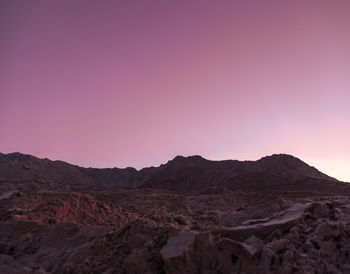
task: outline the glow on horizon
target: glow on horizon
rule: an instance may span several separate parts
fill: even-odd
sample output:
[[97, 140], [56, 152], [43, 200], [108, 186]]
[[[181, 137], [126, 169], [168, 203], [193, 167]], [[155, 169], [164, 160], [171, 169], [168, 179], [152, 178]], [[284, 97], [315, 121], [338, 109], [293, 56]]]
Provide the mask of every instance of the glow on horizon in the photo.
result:
[[313, 161], [308, 161], [308, 163], [310, 163], [320, 171], [328, 175], [341, 181], [347, 182], [350, 183], [349, 167], [349, 163], [348, 159], [316, 159]]
[[133, 166], [137, 168], [164, 163], [176, 155], [200, 155], [209, 159], [255, 159], [275, 153], [291, 154], [340, 180], [350, 181], [350, 84], [350, 16], [350, 1], [246, 1], [242, 2], [230, 1], [94, 1], [85, 0], [67, 1], [12, 1], [0, 1], [0, 30], [2, 37], [0, 56], [0, 152], [7, 153], [17, 151], [86, 166], [101, 167], [120, 167]]

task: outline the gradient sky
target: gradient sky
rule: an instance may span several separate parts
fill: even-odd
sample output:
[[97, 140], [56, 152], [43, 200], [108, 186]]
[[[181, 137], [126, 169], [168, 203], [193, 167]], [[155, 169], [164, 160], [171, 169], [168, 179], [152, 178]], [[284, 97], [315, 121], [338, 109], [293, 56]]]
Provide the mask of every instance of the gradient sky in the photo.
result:
[[286, 153], [294, 155], [332, 176], [350, 182], [350, 1], [180, 1], [132, 1], [90, 1], [2, 0], [0, 4], [0, 152], [7, 153], [17, 151], [86, 166], [101, 167], [141, 167], [161, 164], [177, 155], [199, 154], [208, 159], [227, 159], [252, 160], [275, 153]]

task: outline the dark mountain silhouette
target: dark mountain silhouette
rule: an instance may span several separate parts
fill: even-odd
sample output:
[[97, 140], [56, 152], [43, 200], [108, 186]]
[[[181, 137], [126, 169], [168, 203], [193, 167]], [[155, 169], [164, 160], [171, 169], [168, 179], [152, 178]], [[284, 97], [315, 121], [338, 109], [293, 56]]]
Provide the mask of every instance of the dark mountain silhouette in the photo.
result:
[[199, 156], [191, 156], [187, 157], [179, 156], [158, 167], [145, 168], [138, 171], [130, 167], [125, 169], [113, 168], [100, 169], [96, 168], [84, 168], [61, 161], [53, 161], [19, 153], [0, 154], [0, 173], [1, 189], [5, 190], [14, 187], [13, 182], [23, 190], [82, 190], [123, 188], [127, 189], [144, 188], [157, 188], [187, 193], [202, 192], [212, 188], [226, 188], [231, 190], [260, 191], [266, 190], [285, 191], [294, 189], [299, 191], [328, 189], [335, 185], [343, 185], [337, 180], [326, 175], [297, 158], [287, 154], [276, 154], [264, 157], [256, 161], [239, 161], [235, 160], [213, 161], [207, 160]]
[[147, 177], [146, 175], [152, 171], [152, 168], [139, 171], [133, 168], [127, 168], [123, 169], [115, 168], [107, 168], [103, 169], [93, 168], [84, 168], [61, 161], [53, 161], [46, 159], [41, 159], [34, 156], [18, 153], [0, 154], [0, 178], [3, 187], [9, 183], [15, 182], [27, 190], [43, 189], [60, 190], [76, 190], [113, 188], [117, 187], [126, 188], [135, 188], [142, 184], [142, 179]]
[[267, 188], [267, 186], [281, 189], [292, 184], [304, 182], [304, 189], [309, 181], [320, 181], [331, 184], [336, 183], [337, 180], [326, 175], [297, 158], [290, 155], [282, 154], [275, 155], [264, 157], [256, 161], [239, 161], [235, 160], [215, 161], [210, 161], [198, 156], [194, 156], [186, 157], [178, 156], [159, 168], [149, 179], [145, 181], [142, 187], [160, 188], [165, 189], [184, 192], [193, 192], [203, 190], [209, 187], [224, 187], [233, 190], [255, 190]]

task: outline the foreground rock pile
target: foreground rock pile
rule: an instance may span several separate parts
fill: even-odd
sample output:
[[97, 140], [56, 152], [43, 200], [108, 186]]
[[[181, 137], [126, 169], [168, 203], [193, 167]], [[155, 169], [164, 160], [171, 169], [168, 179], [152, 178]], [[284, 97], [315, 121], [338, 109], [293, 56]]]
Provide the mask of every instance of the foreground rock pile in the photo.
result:
[[165, 271], [171, 273], [293, 273], [350, 273], [349, 257], [350, 253], [350, 232], [349, 205], [348, 200], [332, 201], [293, 205], [290, 209], [267, 218], [246, 221], [244, 225], [237, 227], [201, 233], [187, 232], [181, 232], [169, 238], [167, 244], [162, 248], [161, 253], [165, 263]]
[[7, 273], [350, 273], [350, 199], [346, 197], [304, 197], [286, 198], [254, 194], [229, 192], [222, 194], [206, 194], [189, 196], [163, 191], [149, 190], [121, 191], [116, 192], [68, 193], [6, 193], [0, 201], [1, 212], [0, 235], [0, 273]]

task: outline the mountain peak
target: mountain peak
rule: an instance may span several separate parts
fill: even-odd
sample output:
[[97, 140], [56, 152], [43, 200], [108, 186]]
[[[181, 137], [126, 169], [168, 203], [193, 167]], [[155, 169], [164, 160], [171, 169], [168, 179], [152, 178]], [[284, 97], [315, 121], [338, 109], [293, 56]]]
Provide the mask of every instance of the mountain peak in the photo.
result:
[[199, 164], [205, 162], [209, 161], [208, 160], [199, 155], [185, 156], [177, 155], [177, 156], [172, 159], [173, 160], [168, 161], [167, 165], [168, 164], [186, 164], [184, 165], [191, 164]]
[[292, 155], [283, 153], [277, 153], [279, 154], [274, 154], [262, 157], [261, 159], [296, 159], [300, 161], [301, 161], [300, 159]]
[[276, 166], [280, 166], [284, 165], [289, 167], [308, 166], [307, 164], [298, 158], [294, 156], [287, 154], [271, 154], [273, 155], [263, 157], [259, 160], [258, 161], [272, 165]]

